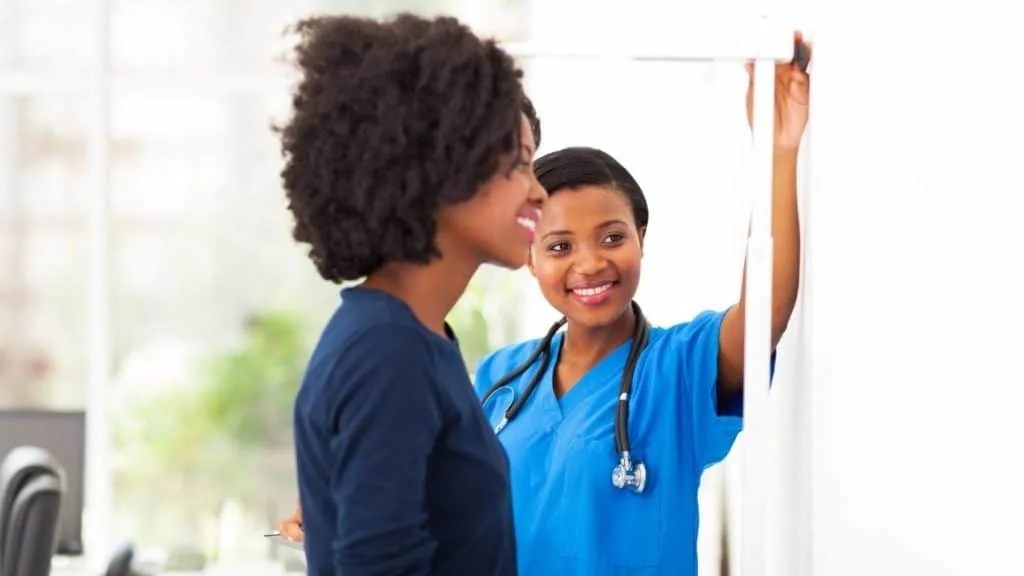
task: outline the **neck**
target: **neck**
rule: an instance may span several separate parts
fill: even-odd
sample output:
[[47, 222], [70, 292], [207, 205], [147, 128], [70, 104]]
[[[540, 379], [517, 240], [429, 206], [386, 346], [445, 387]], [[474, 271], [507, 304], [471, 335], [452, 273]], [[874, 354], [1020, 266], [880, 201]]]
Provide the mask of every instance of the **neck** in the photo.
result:
[[445, 319], [464, 292], [481, 263], [479, 259], [470, 257], [455, 250], [441, 246], [439, 241], [439, 247], [444, 256], [425, 265], [405, 263], [390, 263], [370, 275], [362, 285], [366, 287], [386, 292], [403, 301], [422, 324], [432, 331], [447, 338]]
[[597, 327], [587, 327], [570, 321], [567, 326], [561, 358], [575, 365], [582, 365], [588, 368], [596, 364], [614, 350], [630, 339], [634, 332], [636, 319], [632, 306], [629, 306], [625, 312], [609, 325]]

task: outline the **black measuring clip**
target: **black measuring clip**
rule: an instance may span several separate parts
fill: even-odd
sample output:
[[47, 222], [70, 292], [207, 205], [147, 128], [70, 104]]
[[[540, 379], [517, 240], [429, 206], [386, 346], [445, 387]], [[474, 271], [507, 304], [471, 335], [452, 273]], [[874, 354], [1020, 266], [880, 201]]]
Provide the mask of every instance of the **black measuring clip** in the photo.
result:
[[810, 63], [811, 55], [810, 50], [806, 43], [799, 41], [795, 43], [794, 51], [794, 55], [792, 63], [802, 72], [806, 73]]

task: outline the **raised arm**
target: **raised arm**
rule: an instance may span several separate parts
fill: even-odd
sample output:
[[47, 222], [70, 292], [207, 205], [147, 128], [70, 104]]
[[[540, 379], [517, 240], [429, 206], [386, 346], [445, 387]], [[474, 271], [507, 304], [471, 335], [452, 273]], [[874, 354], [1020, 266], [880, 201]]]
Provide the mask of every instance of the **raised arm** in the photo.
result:
[[[809, 77], [791, 64], [778, 64], [776, 68], [775, 148], [774, 152], [772, 218], [771, 226], [774, 246], [773, 252], [771, 344], [773, 351], [787, 327], [796, 302], [799, 284], [801, 238], [797, 204], [797, 161], [800, 143], [808, 119]], [[745, 291], [742, 286], [740, 301], [727, 312], [722, 322], [719, 339], [719, 361], [718, 394], [720, 405], [743, 391], [745, 315]], [[747, 63], [747, 69], [750, 80], [747, 95], [748, 122], [752, 120], [753, 86], [753, 64]], [[745, 287], [746, 270], [744, 266], [743, 283]], [[796, 41], [803, 41], [798, 33]]]

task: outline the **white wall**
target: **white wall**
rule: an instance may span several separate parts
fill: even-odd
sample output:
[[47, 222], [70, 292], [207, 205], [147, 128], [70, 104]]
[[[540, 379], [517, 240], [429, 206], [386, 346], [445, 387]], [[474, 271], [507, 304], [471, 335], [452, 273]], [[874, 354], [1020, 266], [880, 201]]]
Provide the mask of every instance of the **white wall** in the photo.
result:
[[822, 1], [838, 12], [820, 21], [817, 31], [812, 190], [813, 253], [808, 264], [815, 282], [810, 327], [813, 344], [811, 379], [814, 413], [814, 573], [832, 576], [875, 574], [1021, 574], [1024, 509], [1024, 472], [1019, 444], [1024, 435], [1020, 409], [1024, 376], [1019, 369], [1024, 318], [1024, 232], [1019, 227], [1024, 189], [1024, 85], [1021, 81], [1024, 11], [1018, 4], [997, 10], [984, 3], [914, 10], [858, 5], [857, 13], [838, 13], [840, 2]]

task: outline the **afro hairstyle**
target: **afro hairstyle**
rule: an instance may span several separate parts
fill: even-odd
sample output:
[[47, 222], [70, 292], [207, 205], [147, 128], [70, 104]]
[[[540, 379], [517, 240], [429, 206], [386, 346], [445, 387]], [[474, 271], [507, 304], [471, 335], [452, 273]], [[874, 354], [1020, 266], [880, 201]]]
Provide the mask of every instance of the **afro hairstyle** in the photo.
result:
[[441, 255], [435, 241], [439, 209], [469, 200], [503, 166], [502, 162], [519, 154], [521, 114], [525, 114], [538, 142], [541, 124], [521, 85], [522, 74], [511, 57], [493, 41], [479, 39], [469, 28], [451, 17], [425, 18], [403, 13], [385, 21], [347, 16], [320, 16], [301, 21], [292, 28], [299, 38], [294, 57], [301, 76], [293, 95], [290, 120], [278, 127], [284, 159], [282, 178], [289, 209], [294, 218], [293, 238], [310, 246], [309, 255], [323, 279], [337, 283], [365, 278], [391, 261], [424, 264]]

